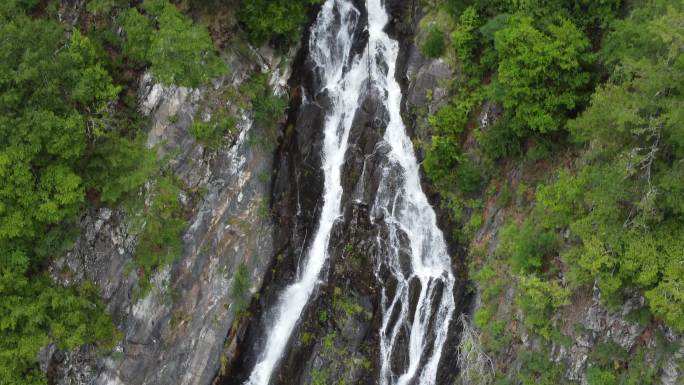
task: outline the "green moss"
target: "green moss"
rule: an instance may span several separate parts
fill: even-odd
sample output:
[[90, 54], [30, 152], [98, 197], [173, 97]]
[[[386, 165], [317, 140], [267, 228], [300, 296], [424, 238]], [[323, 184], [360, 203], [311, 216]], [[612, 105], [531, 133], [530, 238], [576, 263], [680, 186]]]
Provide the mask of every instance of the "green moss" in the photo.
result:
[[334, 310], [341, 311], [348, 317], [353, 317], [364, 312], [364, 308], [356, 302], [354, 298], [350, 296], [343, 296], [341, 288], [337, 287], [334, 289], [333, 304]]
[[308, 332], [303, 332], [301, 335], [301, 340], [302, 344], [307, 345], [309, 345], [313, 340], [314, 336], [312, 333]]
[[328, 385], [329, 383], [329, 375], [326, 369], [317, 369], [317, 368], [312, 370], [311, 375], [311, 385]]
[[328, 353], [334, 353], [335, 351], [335, 340], [337, 336], [337, 333], [333, 331], [324, 336], [323, 341], [323, 346], [324, 350]]

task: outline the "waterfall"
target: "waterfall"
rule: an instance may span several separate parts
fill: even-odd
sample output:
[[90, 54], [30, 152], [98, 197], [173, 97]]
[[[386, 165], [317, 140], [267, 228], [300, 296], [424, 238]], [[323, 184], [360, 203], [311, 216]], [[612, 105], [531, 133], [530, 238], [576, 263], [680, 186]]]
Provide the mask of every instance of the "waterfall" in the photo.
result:
[[316, 22], [312, 27], [309, 44], [311, 58], [322, 77], [322, 88], [328, 92], [332, 107], [325, 119], [322, 164], [324, 172], [324, 185], [323, 206], [321, 210], [319, 224], [304, 263], [304, 267], [295, 283], [285, 289], [274, 313], [274, 322], [268, 333], [265, 349], [246, 384], [253, 385], [267, 385], [278, 361], [283, 354], [289, 339], [303, 310], [317, 283], [320, 273], [328, 258], [328, 243], [334, 222], [341, 216], [341, 203], [343, 191], [341, 183], [341, 170], [348, 145], [348, 138], [361, 89], [367, 78], [366, 63], [358, 58], [352, 59], [351, 69], [347, 70], [351, 54], [352, 36], [357, 25], [360, 14], [348, 0], [328, 0], [323, 6]]
[[[397, 385], [417, 381], [422, 385], [434, 384], [438, 365], [454, 308], [453, 288], [454, 280], [443, 236], [436, 224], [436, 216], [420, 186], [419, 169], [411, 143], [400, 115], [401, 90], [395, 79], [395, 69], [399, 46], [383, 31], [389, 19], [381, 0], [367, 0], [369, 48], [358, 55], [352, 55], [352, 39], [359, 25], [360, 13], [349, 0], [326, 0], [312, 28], [309, 41], [310, 58], [321, 81], [319, 92], [325, 92], [331, 103], [325, 119], [322, 164], [324, 175], [323, 204], [314, 237], [295, 281], [283, 291], [269, 316], [272, 321], [266, 336], [266, 342], [246, 385], [268, 385], [300, 317], [319, 280], [320, 274], [328, 259], [328, 245], [334, 223], [342, 217], [342, 170], [354, 115], [369, 85], [379, 91], [390, 118], [383, 140], [391, 147], [377, 194], [371, 210], [372, 220], [387, 227], [387, 239], [377, 239], [381, 252], [376, 263], [376, 276], [384, 283], [377, 272], [383, 267], [387, 268], [396, 282], [396, 290], [392, 293], [382, 290], [382, 326], [380, 332], [380, 383]], [[408, 365], [398, 373], [393, 373], [391, 366], [392, 357], [401, 346], [396, 344], [402, 330], [408, 330]], [[401, 248], [400, 238], [408, 238], [410, 245], [411, 271], [402, 270], [399, 260]], [[409, 302], [411, 282], [420, 283], [420, 293], [414, 310]]]
[[[437, 370], [455, 306], [453, 295], [454, 281], [450, 259], [442, 232], [437, 226], [435, 213], [421, 188], [418, 163], [400, 113], [402, 96], [401, 89], [395, 78], [396, 64], [399, 51], [398, 42], [391, 39], [384, 30], [389, 18], [381, 0], [368, 0], [370, 50], [379, 65], [372, 66], [371, 75], [376, 86], [385, 92], [384, 104], [389, 113], [389, 122], [383, 139], [391, 148], [371, 213], [374, 220], [381, 219], [387, 228], [387, 239], [378, 239], [378, 246], [382, 252], [377, 262], [376, 275], [382, 281], [379, 272], [381, 267], [387, 267], [397, 284], [391, 297], [383, 284], [381, 304], [383, 317], [380, 333], [380, 385], [392, 384], [401, 385], [416, 383], [426, 385], [435, 384]], [[402, 330], [408, 329], [408, 367], [401, 373], [394, 373], [391, 368], [392, 358], [396, 352], [398, 337]], [[409, 240], [411, 265], [409, 271], [401, 265], [402, 240], [405, 236]], [[420, 285], [420, 291], [415, 308], [411, 309], [411, 281]]]

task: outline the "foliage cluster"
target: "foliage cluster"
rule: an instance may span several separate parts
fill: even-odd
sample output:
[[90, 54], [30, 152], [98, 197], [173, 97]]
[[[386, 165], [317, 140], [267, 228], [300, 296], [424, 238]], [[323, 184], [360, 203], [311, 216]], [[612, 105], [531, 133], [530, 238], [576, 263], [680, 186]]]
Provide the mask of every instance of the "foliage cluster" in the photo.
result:
[[[539, 190], [538, 202], [557, 227], [568, 227], [577, 240], [565, 255], [566, 263], [573, 268], [574, 277], [578, 283], [596, 280], [609, 303], [621, 303], [622, 288], [635, 286], [644, 290], [651, 312], [676, 329], [684, 330], [684, 297], [680, 289], [684, 283], [684, 271], [682, 267], [684, 240], [684, 226], [682, 205], [684, 186], [682, 177], [684, 124], [682, 108], [684, 58], [679, 41], [684, 41], [684, 34], [676, 26], [684, 22], [684, 11], [669, 6], [666, 11], [647, 21], [632, 20], [643, 28], [643, 36], [660, 55], [644, 57], [642, 52], [614, 51], [609, 55], [619, 55], [611, 79], [593, 94], [590, 107], [569, 125], [574, 138], [581, 143], [590, 144], [584, 155], [584, 163], [573, 176], [562, 172], [556, 182]], [[626, 22], [617, 27], [617, 38], [622, 37], [621, 28], [635, 28]]]
[[517, 376], [522, 385], [557, 385], [562, 377], [562, 366], [549, 360], [548, 355], [543, 352], [529, 351], [521, 353], [521, 369]]
[[[114, 205], [126, 201], [142, 201], [145, 197], [143, 186], [148, 182], [147, 203], [138, 224], [139, 240], [136, 261], [144, 277], [140, 284], [144, 289], [153, 270], [173, 259], [180, 252], [182, 231], [185, 223], [179, 201], [180, 187], [176, 181], [160, 175], [160, 163], [155, 150], [146, 148], [143, 130], [145, 123], [136, 111], [135, 95], [116, 84], [130, 82], [136, 63], [150, 64], [153, 72], [163, 82], [197, 87], [226, 69], [216, 54], [207, 30], [193, 23], [166, 0], [146, 0], [136, 9], [126, 0], [90, 0], [85, 10], [93, 15], [68, 32], [57, 19], [53, 2], [11, 0], [0, 3], [0, 144], [0, 174], [4, 182], [0, 188], [0, 375], [2, 384], [43, 384], [47, 381], [36, 365], [39, 349], [52, 342], [62, 350], [92, 343], [107, 351], [120, 338], [99, 298], [96, 288], [88, 282], [79, 287], [67, 288], [56, 286], [44, 271], [50, 258], [61, 255], [71, 245], [80, 213], [85, 206]], [[117, 46], [128, 60], [121, 65]], [[118, 32], [119, 24], [123, 26], [123, 39]]]
[[249, 306], [248, 297], [249, 299], [249, 291], [251, 286], [251, 282], [249, 274], [249, 270], [246, 264], [241, 263], [238, 267], [234, 274], [233, 279], [231, 295], [232, 302], [235, 307], [235, 314], [239, 316], [243, 314], [248, 310]]
[[487, 351], [498, 353], [504, 349], [510, 341], [510, 336], [507, 332], [507, 322], [499, 316], [499, 302], [506, 288], [506, 283], [503, 278], [502, 266], [499, 264], [490, 264], [483, 267], [473, 275], [473, 279], [477, 284], [480, 289], [482, 305], [476, 311], [474, 317], [474, 323], [477, 328], [482, 331], [482, 344]]
[[119, 15], [119, 22], [126, 34], [121, 44], [123, 53], [131, 60], [150, 64], [150, 69], [161, 83], [192, 87], [198, 87], [207, 83], [211, 79], [225, 74], [228, 69], [226, 65], [219, 57], [206, 27], [194, 23], [167, 0], [145, 0], [139, 8], [130, 8]]
[[[3, 179], [0, 195], [0, 378], [6, 384], [45, 384], [45, 379], [35, 363], [40, 349], [51, 342], [63, 349], [71, 349], [86, 343], [98, 343], [102, 349], [109, 349], [118, 340], [118, 335], [93, 286], [87, 283], [78, 288], [55, 287], [41, 268], [47, 258], [60, 254], [69, 246], [77, 216], [85, 200], [86, 189], [96, 185], [98, 177], [92, 168], [83, 167], [91, 157], [107, 162], [116, 162], [118, 154], [101, 154], [93, 149], [101, 142], [108, 142], [106, 131], [111, 102], [117, 98], [120, 88], [114, 85], [106, 67], [102, 49], [76, 28], [68, 37], [61, 24], [51, 20], [33, 18], [26, 13], [36, 2], [5, 1], [0, 7], [0, 56], [0, 175]], [[112, 179], [119, 181], [116, 189], [123, 190], [135, 187], [136, 181], [123, 181], [117, 170], [110, 170]], [[110, 184], [106, 197], [116, 196]]]
[[191, 128], [191, 133], [195, 139], [209, 147], [211, 149], [215, 149], [221, 146], [225, 136], [234, 132], [236, 127], [236, 119], [222, 110], [212, 116], [208, 122], [200, 121], [195, 121]]
[[[650, 311], [675, 329], [684, 330], [684, 298], [680, 289], [684, 284], [682, 267], [684, 195], [683, 175], [684, 130], [682, 75], [684, 66], [681, 27], [683, 17], [681, 1], [662, 0], [633, 7], [630, 17], [619, 19], [620, 1], [591, 2], [549, 1], [502, 1], [447, 2], [457, 24], [452, 34], [453, 49], [463, 66], [477, 69], [462, 72], [453, 101], [430, 118], [434, 136], [424, 164], [426, 173], [445, 197], [470, 184], [457, 170], [473, 162], [460, 148], [469, 124], [482, 98], [500, 102], [505, 112], [496, 125], [475, 133], [484, 157], [491, 160], [516, 154], [529, 137], [542, 144], [552, 134], [555, 141], [568, 137], [576, 144], [585, 148], [581, 162], [571, 171], [562, 171], [554, 183], [539, 188], [536, 195], [537, 205], [528, 219], [503, 231], [504, 250], [515, 274], [545, 274], [546, 263], [560, 252], [573, 288], [597, 281], [608, 304], [621, 303], [624, 288], [639, 287], [648, 299]], [[569, 242], [559, 242], [558, 231], [569, 231]], [[492, 77], [491, 85], [474, 85], [481, 77]], [[593, 91], [597, 79], [608, 80]], [[482, 183], [473, 183], [472, 192]], [[480, 166], [473, 173], [483, 174]]]
[[[684, 63], [683, 48], [684, 3], [678, 0], [658, 0], [650, 2], [534, 0], [466, 1], [445, 1], [455, 24], [443, 56], [458, 60], [451, 101], [429, 118], [433, 139], [422, 166], [449, 208], [456, 206], [450, 199], [467, 202], [469, 197], [482, 195], [481, 187], [501, 168], [514, 163], [551, 166], [558, 150], [578, 158], [552, 173], [554, 179], [541, 186], [534, 185], [548, 176], [533, 175], [531, 187], [535, 189], [533, 208], [521, 204], [532, 195], [517, 198], [515, 219], [502, 230], [499, 253], [479, 266], [472, 277], [480, 290], [482, 302], [473, 318], [488, 352], [501, 353], [510, 341], [511, 312], [520, 311], [526, 329], [556, 343], [563, 342], [555, 321], [572, 295], [597, 283], [604, 303], [610, 307], [624, 303], [624, 294], [642, 293], [648, 302], [636, 318], [647, 324], [654, 320], [676, 330], [684, 330], [684, 253], [684, 114]], [[587, 378], [590, 384], [651, 383], [660, 369], [641, 365], [646, 354], [654, 360], [652, 348], [640, 348], [628, 354], [600, 346], [590, 357]], [[562, 377], [540, 352], [519, 356], [520, 372], [513, 376], [524, 383], [555, 383]], [[502, 105], [504, 113], [493, 126], [472, 128], [484, 100]], [[467, 195], [459, 189], [469, 184], [457, 174], [463, 164], [470, 164], [480, 179]], [[517, 293], [513, 306], [501, 306], [503, 292], [513, 284]], [[508, 207], [514, 194], [500, 194]], [[470, 145], [473, 136], [478, 146]]]
[[254, 114], [254, 118], [256, 122], [266, 127], [273, 127], [281, 117], [288, 105], [287, 97], [275, 94], [269, 83], [268, 75], [264, 73], [257, 73], [247, 82], [241, 88], [241, 92], [250, 100]]
[[429, 58], [437, 58], [443, 55], [446, 48], [446, 43], [444, 35], [444, 31], [437, 25], [432, 25], [428, 30], [424, 39], [422, 46], [422, 51], [423, 55]]
[[156, 270], [171, 263], [182, 253], [182, 234], [187, 225], [179, 198], [182, 191], [178, 181], [169, 176], [163, 176], [156, 179], [153, 186], [148, 193], [151, 198], [141, 211], [141, 215], [138, 219], [139, 228], [134, 230], [138, 230], [138, 239], [135, 262], [138, 272], [141, 277], [140, 284], [141, 294], [145, 294], [151, 289], [149, 279]]
[[307, 20], [307, 10], [310, 5], [322, 3], [322, 0], [241, 0], [238, 15], [239, 20], [244, 26], [251, 42], [257, 45], [261, 45], [273, 40], [279, 40], [287, 44], [293, 43], [300, 36], [302, 27]]

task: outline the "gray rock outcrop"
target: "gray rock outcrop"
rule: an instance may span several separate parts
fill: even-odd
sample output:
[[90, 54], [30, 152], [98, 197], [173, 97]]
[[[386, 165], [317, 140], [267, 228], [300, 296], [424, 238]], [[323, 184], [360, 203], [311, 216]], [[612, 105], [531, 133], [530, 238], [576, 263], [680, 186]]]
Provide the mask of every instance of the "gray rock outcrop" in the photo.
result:
[[260, 290], [264, 275], [273, 257], [273, 224], [269, 212], [274, 143], [259, 139], [272, 138], [273, 127], [262, 127], [254, 122], [250, 112], [230, 103], [226, 107], [238, 118], [237, 133], [216, 151], [209, 150], [195, 141], [189, 131], [193, 121], [211, 112], [203, 109], [201, 104], [224, 90], [237, 87], [255, 70], [268, 70], [277, 89], [289, 75], [277, 69], [290, 67], [282, 62], [292, 58], [294, 50], [286, 56], [253, 52], [246, 58], [229, 50], [225, 55], [233, 70], [231, 75], [204, 89], [191, 89], [157, 84], [149, 73], [141, 78], [139, 89], [140, 111], [151, 120], [147, 144], [169, 159], [169, 168], [198, 199], [191, 199], [185, 193], [177, 198], [190, 214], [183, 238], [183, 254], [172, 264], [153, 274], [151, 292], [142, 298], [136, 298], [139, 275], [133, 268], [137, 238], [130, 230], [128, 212], [119, 208], [90, 209], [81, 219], [81, 233], [72, 251], [51, 266], [53, 277], [62, 284], [73, 285], [89, 279], [97, 285], [123, 338], [114, 351], [103, 356], [90, 345], [69, 353], [50, 348], [45, 350], [41, 362], [55, 384], [140, 385], [209, 385], [219, 371], [226, 338], [235, 320], [235, 307], [231, 291], [235, 272], [242, 263], [248, 268], [251, 286], [250, 296]]

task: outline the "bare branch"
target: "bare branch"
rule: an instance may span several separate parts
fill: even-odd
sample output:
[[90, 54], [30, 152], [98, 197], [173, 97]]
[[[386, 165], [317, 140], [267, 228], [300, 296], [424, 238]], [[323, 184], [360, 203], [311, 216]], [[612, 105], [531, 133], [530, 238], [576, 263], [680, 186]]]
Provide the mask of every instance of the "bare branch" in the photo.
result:
[[462, 327], [462, 334], [458, 349], [457, 363], [461, 371], [460, 375], [462, 384], [467, 385], [488, 385], [493, 382], [495, 375], [495, 370], [493, 362], [489, 356], [483, 350], [479, 333], [470, 323], [467, 317], [463, 314], [459, 317], [459, 321]]

